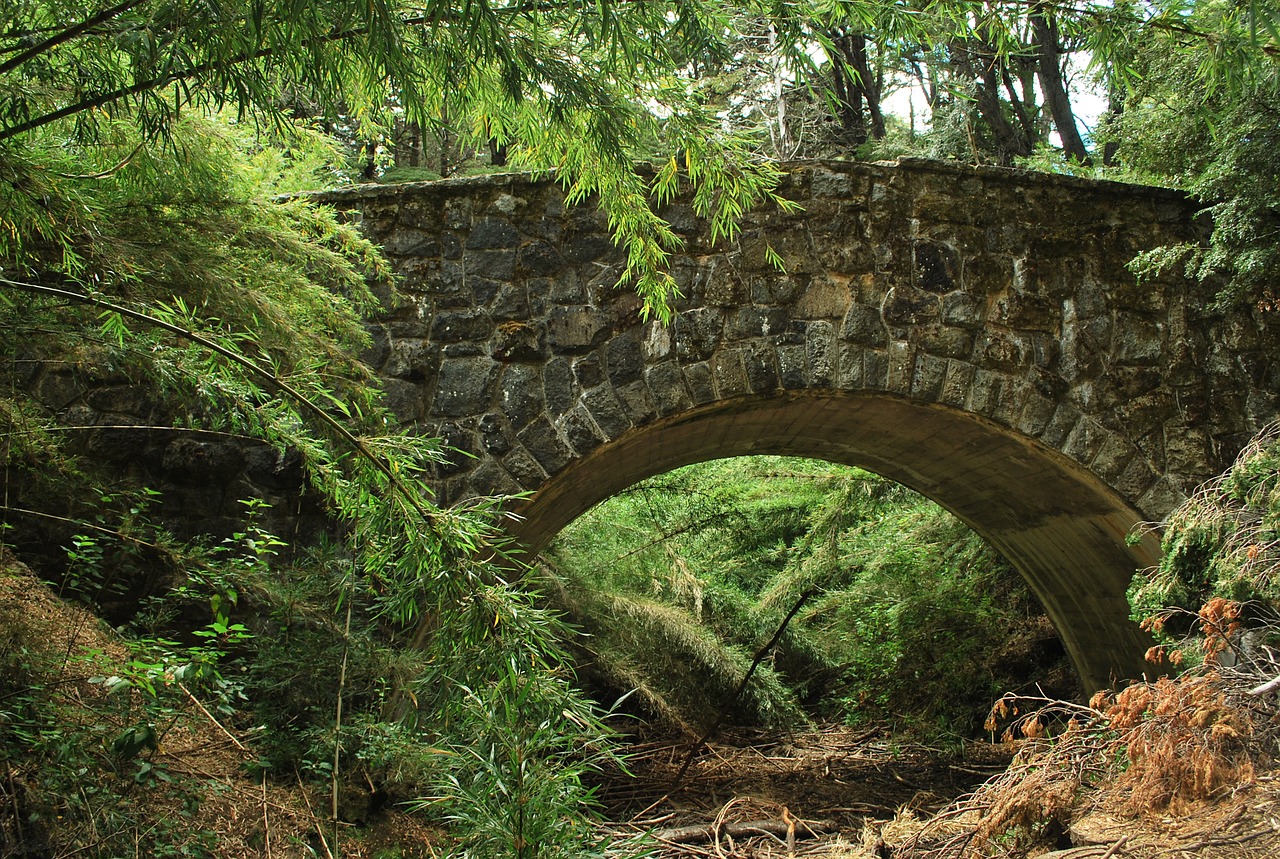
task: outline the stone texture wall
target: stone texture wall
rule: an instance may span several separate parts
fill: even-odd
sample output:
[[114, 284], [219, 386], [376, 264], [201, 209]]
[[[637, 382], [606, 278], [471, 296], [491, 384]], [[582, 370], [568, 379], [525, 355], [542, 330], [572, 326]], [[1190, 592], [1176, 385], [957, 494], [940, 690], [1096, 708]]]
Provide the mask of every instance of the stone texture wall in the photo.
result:
[[[387, 188], [358, 188], [326, 196], [382, 243], [403, 278], [403, 299], [373, 323], [377, 343], [367, 358], [382, 372], [395, 415], [413, 430], [440, 436], [462, 452], [434, 477], [444, 501], [491, 493], [531, 493], [510, 529], [534, 550], [586, 509], [642, 478], [700, 459], [758, 453], [801, 454], [861, 465], [923, 492], [971, 524], [1019, 569], [1047, 608], [1089, 690], [1142, 671], [1147, 639], [1129, 620], [1125, 590], [1134, 570], [1158, 559], [1159, 541], [1149, 534], [1133, 545], [1126, 538], [1140, 521], [1163, 518], [1190, 488], [1224, 468], [1249, 436], [1278, 413], [1280, 330], [1275, 314], [1212, 311], [1210, 289], [1172, 277], [1139, 284], [1125, 266], [1139, 250], [1204, 238], [1190, 205], [1174, 192], [1059, 177], [913, 161], [895, 164], [810, 163], [794, 166], [780, 192], [803, 207], [793, 215], [765, 206], [747, 216], [738, 239], [714, 245], [686, 199], [662, 211], [686, 241], [670, 267], [684, 294], [670, 328], [640, 318], [637, 298], [615, 286], [622, 264], [602, 216], [590, 205], [568, 207], [555, 183], [508, 175]], [[785, 259], [785, 273], [768, 265], [769, 246]]]
[[[912, 161], [891, 165], [832, 163], [797, 165], [781, 192], [804, 207], [790, 216], [765, 206], [748, 217], [738, 241], [713, 246], [686, 201], [663, 211], [687, 241], [671, 268], [685, 295], [671, 328], [640, 321], [635, 297], [615, 288], [621, 260], [602, 217], [590, 205], [567, 208], [557, 185], [512, 174], [410, 186], [359, 188], [326, 197], [358, 214], [402, 274], [405, 302], [378, 320], [371, 361], [383, 373], [396, 415], [468, 453], [439, 474], [444, 497], [536, 490], [569, 463], [637, 426], [714, 401], [794, 390], [877, 391], [961, 409], [1041, 442], [1090, 470], [1151, 519], [1166, 514], [1188, 488], [1221, 470], [1257, 426], [1276, 415], [1280, 380], [1280, 325], [1242, 311], [1223, 316], [1210, 310], [1207, 290], [1173, 278], [1138, 284], [1124, 266], [1138, 250], [1199, 237], [1186, 202], [1176, 193], [1067, 178]], [[786, 259], [785, 275], [765, 262], [767, 244]]]

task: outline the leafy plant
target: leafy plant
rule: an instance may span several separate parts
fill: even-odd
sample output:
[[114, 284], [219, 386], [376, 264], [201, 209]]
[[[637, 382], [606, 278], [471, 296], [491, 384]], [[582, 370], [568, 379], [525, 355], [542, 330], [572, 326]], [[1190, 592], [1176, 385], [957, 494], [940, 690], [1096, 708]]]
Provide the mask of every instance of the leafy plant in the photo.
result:
[[[556, 540], [542, 569], [553, 583], [548, 592], [590, 636], [581, 646], [590, 676], [616, 696], [632, 688], [647, 710], [686, 730], [708, 723], [726, 706], [740, 719], [782, 725], [808, 717], [880, 721], [963, 735], [976, 729], [991, 699], [1020, 681], [1018, 673], [1041, 673], [1064, 655], [1026, 587], [972, 532], [924, 499], [864, 471], [809, 461], [759, 457], [695, 465], [639, 484], [585, 515]], [[803, 593], [814, 591], [740, 701], [728, 700], [751, 659]]]

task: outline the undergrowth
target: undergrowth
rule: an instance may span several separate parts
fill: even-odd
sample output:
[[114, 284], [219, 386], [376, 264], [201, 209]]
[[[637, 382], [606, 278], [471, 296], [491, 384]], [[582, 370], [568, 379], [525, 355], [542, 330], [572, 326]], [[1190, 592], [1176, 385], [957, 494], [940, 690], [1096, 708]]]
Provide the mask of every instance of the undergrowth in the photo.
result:
[[[1020, 578], [965, 526], [918, 495], [861, 470], [799, 459], [757, 457], [700, 464], [640, 483], [585, 515], [558, 538], [542, 567], [551, 597], [587, 635], [581, 642], [588, 677], [603, 687], [598, 694], [616, 696], [633, 689], [632, 705], [690, 732], [706, 725], [725, 709], [741, 724], [786, 725], [809, 719], [885, 723], [939, 737], [969, 736], [979, 727], [990, 700], [1056, 663], [1063, 677], [1061, 646]], [[739, 700], [730, 700], [753, 657], [801, 599], [800, 609]]]
[[[1280, 428], [1272, 424], [1257, 435], [1226, 474], [1197, 490], [1166, 522], [1164, 537], [1165, 553], [1159, 565], [1136, 575], [1130, 594], [1136, 618], [1160, 640], [1149, 654], [1155, 679], [1096, 693], [1088, 705], [1013, 696], [999, 700], [986, 726], [1022, 748], [1010, 769], [929, 822], [915, 825], [898, 849], [920, 851], [932, 857], [1003, 856], [1056, 843], [1072, 821], [1093, 806], [1124, 816], [1179, 815], [1228, 798], [1254, 784], [1261, 773], [1274, 771], [1280, 755], [1280, 652], [1276, 647], [1280, 598]], [[1265, 826], [1250, 837], [1271, 831]]]

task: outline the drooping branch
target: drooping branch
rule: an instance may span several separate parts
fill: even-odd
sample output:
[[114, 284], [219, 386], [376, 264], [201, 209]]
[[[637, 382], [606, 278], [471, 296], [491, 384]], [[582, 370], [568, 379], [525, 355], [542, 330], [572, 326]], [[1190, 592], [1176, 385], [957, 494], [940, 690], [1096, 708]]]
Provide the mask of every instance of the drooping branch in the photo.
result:
[[696, 755], [724, 721], [728, 711], [728, 706], [740, 697], [760, 664], [781, 638], [789, 624], [802, 607], [817, 591], [817, 587], [812, 587], [801, 595], [782, 621], [768, 643], [757, 652], [749, 668], [725, 706], [712, 724], [691, 747], [682, 766], [672, 781], [672, 790], [680, 785], [688, 769]]
[[340, 438], [359, 456], [371, 464], [387, 479], [389, 487], [408, 503], [422, 519], [434, 525], [438, 517], [431, 511], [425, 508], [418, 497], [405, 486], [390, 464], [325, 410], [301, 392], [258, 363], [202, 334], [160, 318], [102, 299], [69, 290], [0, 277], [0, 285], [29, 293], [57, 298], [101, 309], [165, 331], [196, 344], [239, 366], [265, 382], [267, 386], [285, 395]]
[[55, 34], [21, 52], [15, 56], [0, 64], [0, 75], [8, 72], [33, 58], [67, 42], [143, 3], [146, 0], [127, 0], [115, 6], [108, 8], [84, 20], [80, 23]]

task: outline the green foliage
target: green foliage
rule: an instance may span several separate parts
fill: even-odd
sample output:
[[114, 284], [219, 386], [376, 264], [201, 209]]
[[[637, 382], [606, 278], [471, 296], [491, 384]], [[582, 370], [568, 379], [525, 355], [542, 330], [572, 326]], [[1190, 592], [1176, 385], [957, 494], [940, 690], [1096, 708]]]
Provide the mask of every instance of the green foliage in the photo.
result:
[[[0, 17], [0, 147], [7, 153], [60, 147], [64, 141], [89, 148], [117, 139], [122, 126], [138, 134], [144, 151], [157, 139], [180, 152], [182, 118], [232, 108], [236, 117], [273, 130], [288, 129], [294, 116], [312, 117], [361, 141], [377, 140], [398, 119], [424, 127], [446, 126], [461, 148], [508, 144], [513, 165], [556, 172], [574, 198], [597, 194], [630, 261], [623, 277], [645, 298], [645, 310], [666, 317], [675, 285], [663, 267], [676, 237], [648, 206], [658, 186], [635, 173], [634, 161], [658, 145], [666, 156], [683, 152], [684, 177], [698, 189], [698, 204], [721, 234], [732, 235], [743, 205], [769, 197], [778, 175], [772, 166], [752, 156], [752, 144], [724, 131], [713, 111], [704, 108], [678, 71], [689, 59], [726, 55], [726, 13], [718, 2], [675, 3], [433, 4], [424, 9], [411, 4], [330, 0], [308, 4], [303, 15], [293, 2], [233, 0], [213, 6], [130, 0], [91, 13], [60, 0], [21, 0], [6, 5]], [[58, 228], [31, 205], [32, 221], [13, 219], [24, 235], [39, 235], [41, 223]]]
[[[556, 539], [543, 570], [558, 586], [551, 594], [588, 636], [582, 642], [590, 675], [617, 693], [631, 689], [647, 710], [687, 729], [708, 723], [722, 708], [733, 705], [738, 720], [784, 725], [810, 717], [881, 721], [967, 734], [980, 724], [991, 699], [1017, 682], [1010, 656], [1041, 634], [1045, 623], [1022, 583], [973, 533], [919, 496], [860, 470], [807, 461], [758, 457], [700, 464], [641, 483], [588, 513]], [[728, 700], [756, 650], [770, 638], [789, 609], [812, 587], [818, 591], [794, 619], [742, 703]]]
[[1139, 177], [1182, 187], [1203, 203], [1213, 219], [1213, 232], [1207, 244], [1164, 249], [1139, 256], [1134, 269], [1145, 276], [1183, 267], [1191, 276], [1219, 284], [1219, 305], [1272, 305], [1276, 300], [1275, 270], [1280, 258], [1280, 247], [1273, 239], [1280, 210], [1280, 175], [1274, 155], [1280, 139], [1277, 97], [1280, 92], [1280, 70], [1251, 34], [1252, 19], [1245, 9], [1224, 4], [1198, 4], [1185, 25], [1215, 36], [1189, 39], [1181, 32], [1168, 33], [1142, 43], [1134, 59], [1134, 79], [1122, 114], [1112, 119], [1107, 134], [1120, 143], [1120, 157]]
[[1206, 629], [1204, 625], [1215, 623], [1207, 606], [1223, 607], [1222, 600], [1248, 608], [1230, 619], [1255, 628], [1274, 624], [1280, 612], [1280, 428], [1273, 424], [1258, 434], [1224, 475], [1200, 488], [1169, 517], [1163, 539], [1163, 552], [1159, 565], [1136, 575], [1129, 593], [1135, 619], [1162, 636], [1164, 643], [1179, 646], [1188, 660], [1214, 654], [1223, 645], [1235, 647], [1237, 642], [1224, 642], [1228, 629]]
[[[116, 139], [87, 146], [51, 139], [21, 155], [0, 150], [0, 163], [17, 181], [1, 189], [0, 348], [12, 361], [39, 361], [96, 384], [128, 382], [164, 404], [154, 416], [177, 429], [255, 437], [300, 456], [311, 489], [332, 515], [341, 543], [325, 556], [290, 551], [259, 525], [259, 502], [250, 502], [245, 527], [227, 539], [179, 545], [146, 516], [147, 493], [84, 461], [76, 428], [17, 377], [4, 392], [9, 535], [30, 542], [30, 522], [56, 522], [70, 531], [68, 589], [103, 604], [121, 581], [148, 597], [133, 610], [125, 599], [119, 609], [140, 635], [136, 659], [101, 682], [130, 699], [156, 701], [113, 729], [111, 760], [141, 783], [167, 778], [149, 757], [161, 741], [175, 689], [198, 695], [229, 725], [265, 725], [256, 766], [285, 780], [298, 772], [338, 787], [362, 762], [383, 767], [406, 795], [442, 795], [437, 753], [457, 736], [479, 736], [494, 719], [511, 735], [554, 688], [556, 712], [591, 725], [590, 707], [572, 703], [563, 666], [541, 652], [527, 596], [496, 581], [494, 500], [446, 510], [437, 506], [421, 476], [442, 454], [436, 440], [392, 434], [367, 370], [353, 356], [366, 341], [361, 318], [386, 270], [369, 244], [331, 212], [301, 200], [275, 198], [329, 163], [306, 131], [291, 137], [294, 158], [250, 144], [238, 124], [192, 116], [169, 126], [166, 146], [153, 145], [120, 123]], [[463, 704], [458, 689], [486, 689], [506, 669], [483, 657], [498, 638], [516, 640], [537, 695], [519, 708], [488, 714]], [[579, 770], [562, 764], [547, 744], [577, 748], [570, 736], [554, 730], [528, 752], [528, 766], [543, 767], [536, 785], [564, 796], [586, 797]], [[514, 758], [501, 755], [489, 764], [471, 757], [448, 772], [475, 790], [504, 774]], [[61, 757], [35, 766], [52, 785], [72, 776]], [[420, 686], [426, 664], [446, 673], [438, 685]], [[557, 834], [562, 850], [587, 829]], [[552, 811], [530, 808], [532, 826]], [[498, 634], [491, 623], [498, 615], [509, 621]]]
[[[9, 773], [0, 791], [0, 851], [9, 854], [112, 856], [141, 852], [156, 856], [212, 856], [216, 835], [198, 825], [196, 814], [204, 787], [203, 779], [172, 770], [156, 760], [157, 749], [177, 723], [182, 692], [164, 664], [150, 661], [140, 650], [117, 674], [95, 674], [111, 664], [106, 655], [78, 647], [76, 628], [49, 625], [54, 612], [38, 610], [40, 585], [33, 580], [11, 579], [7, 568], [1, 585], [8, 597], [18, 587], [26, 593], [21, 601], [6, 599], [0, 610], [0, 749]], [[164, 805], [171, 813], [156, 820], [153, 806]]]

